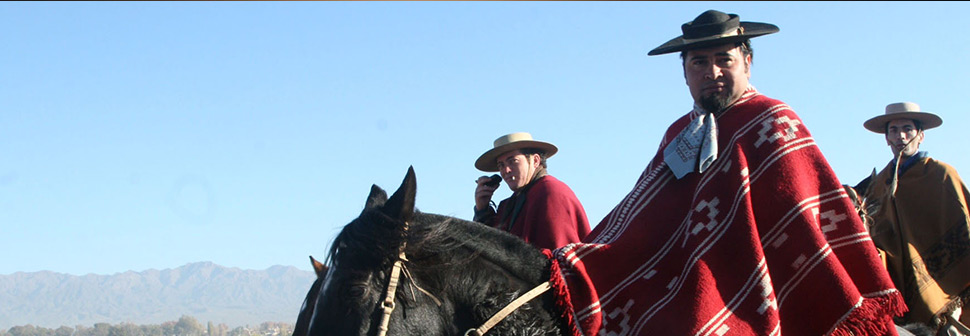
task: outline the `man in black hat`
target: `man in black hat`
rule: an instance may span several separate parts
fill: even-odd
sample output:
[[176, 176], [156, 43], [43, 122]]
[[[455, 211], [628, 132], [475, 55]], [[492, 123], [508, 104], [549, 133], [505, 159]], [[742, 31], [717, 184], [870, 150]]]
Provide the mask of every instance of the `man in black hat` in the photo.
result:
[[870, 234], [876, 247], [882, 251], [889, 273], [898, 289], [902, 292], [909, 311], [900, 320], [900, 324], [921, 323], [940, 329], [954, 329], [950, 335], [970, 333], [960, 322], [966, 323], [970, 316], [968, 307], [963, 307], [963, 316], [961, 320], [961, 310], [970, 294], [970, 213], [967, 202], [970, 192], [953, 167], [930, 156], [919, 148], [925, 137], [924, 131], [942, 125], [942, 119], [934, 114], [922, 111], [916, 103], [903, 102], [886, 105], [885, 113], [867, 120], [863, 125], [867, 130], [884, 135], [894, 157], [879, 174], [872, 177], [865, 192], [866, 202], [871, 210]]
[[874, 335], [895, 334], [891, 317], [904, 311], [902, 301], [881, 263], [862, 222], [835, 175], [799, 117], [786, 103], [761, 95], [749, 82], [753, 57], [750, 39], [779, 31], [773, 24], [740, 21], [739, 15], [709, 10], [681, 27], [683, 34], [650, 51], [649, 56], [680, 52], [684, 76], [693, 100], [693, 109], [674, 122], [666, 132], [655, 155], [632, 190], [581, 243], [556, 250], [571, 297], [575, 319], [587, 334], [605, 333], [673, 335]]

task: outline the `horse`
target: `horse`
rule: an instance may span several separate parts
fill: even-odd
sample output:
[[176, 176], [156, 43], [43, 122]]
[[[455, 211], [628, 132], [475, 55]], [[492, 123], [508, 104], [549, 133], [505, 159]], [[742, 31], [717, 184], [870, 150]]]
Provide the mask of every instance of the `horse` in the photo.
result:
[[[543, 251], [504, 231], [453, 217], [421, 212], [415, 208], [416, 179], [412, 166], [398, 189], [389, 199], [383, 188], [373, 185], [360, 215], [344, 227], [334, 240], [329, 251], [329, 271], [317, 280], [323, 284], [315, 291], [311, 288], [299, 318], [308, 316], [305, 335], [459, 335], [481, 335], [480, 327], [505, 306], [530, 289], [549, 282], [552, 262]], [[548, 291], [524, 304], [491, 328], [489, 335], [531, 336], [572, 335], [568, 315], [558, 310], [556, 295]], [[398, 273], [402, 275], [399, 280], [392, 280]]]

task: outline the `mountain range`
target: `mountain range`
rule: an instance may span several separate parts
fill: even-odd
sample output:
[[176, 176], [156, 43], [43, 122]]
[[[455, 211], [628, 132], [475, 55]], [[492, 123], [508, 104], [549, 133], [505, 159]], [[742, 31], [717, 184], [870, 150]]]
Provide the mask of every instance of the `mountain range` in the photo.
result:
[[263, 270], [246, 270], [225, 267], [209, 262], [198, 262], [171, 269], [137, 272], [131, 271], [109, 275], [90, 274], [79, 276], [47, 271], [33, 272], [21, 272], [0, 276], [0, 330], [29, 324], [40, 327], [55, 328], [62, 326], [91, 326], [96, 323], [160, 324], [169, 321], [176, 321], [183, 315], [192, 316], [202, 323], [226, 324], [231, 327], [258, 325], [263, 322], [281, 322], [294, 323], [305, 296], [315, 278], [315, 273], [290, 266], [273, 266]]

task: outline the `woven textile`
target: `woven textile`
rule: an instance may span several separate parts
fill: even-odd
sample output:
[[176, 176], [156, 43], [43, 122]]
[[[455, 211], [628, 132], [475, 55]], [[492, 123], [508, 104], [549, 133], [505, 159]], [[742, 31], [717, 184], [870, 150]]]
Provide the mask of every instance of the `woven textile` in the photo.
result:
[[581, 241], [591, 230], [584, 208], [572, 190], [564, 183], [550, 175], [543, 175], [512, 196], [500, 202], [497, 212], [491, 212], [491, 208], [477, 214], [475, 220], [485, 224], [511, 233], [540, 248], [553, 249], [572, 243]]
[[880, 261], [870, 238], [835, 175], [797, 115], [782, 102], [761, 95], [752, 87], [718, 118], [720, 157], [703, 173], [692, 172], [678, 180], [663, 161], [662, 149], [692, 121], [702, 115], [694, 111], [682, 117], [668, 129], [657, 153], [631, 191], [581, 243], [568, 245], [553, 252], [560, 266], [558, 275], [569, 296], [570, 308], [579, 333], [586, 335], [844, 335], [872, 335], [895, 334], [890, 318], [906, 309]]
[[961, 294], [967, 295], [970, 283], [970, 208], [967, 204], [970, 192], [952, 165], [924, 156], [913, 161], [909, 169], [901, 169], [894, 200], [889, 194], [895, 163], [891, 162], [871, 181], [867, 202], [878, 204], [878, 211], [872, 214], [875, 223], [870, 229], [875, 245], [885, 251], [886, 263], [890, 275], [897, 287], [903, 294], [910, 311], [904, 318], [906, 323], [918, 322], [933, 325], [933, 316], [954, 308]]

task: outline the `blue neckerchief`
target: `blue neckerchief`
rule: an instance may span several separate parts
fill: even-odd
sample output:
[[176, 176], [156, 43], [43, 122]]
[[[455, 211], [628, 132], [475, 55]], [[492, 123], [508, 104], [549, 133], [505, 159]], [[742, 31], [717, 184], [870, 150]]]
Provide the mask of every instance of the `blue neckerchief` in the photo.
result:
[[[927, 157], [928, 157], [928, 152], [924, 151], [918, 151], [917, 153], [909, 157], [904, 161], [900, 167], [900, 172], [897, 176], [903, 174], [911, 167], [917, 162]], [[896, 166], [896, 158], [890, 161], [890, 165], [894, 170]], [[887, 185], [891, 183], [891, 180], [887, 180], [886, 183]]]
[[666, 146], [663, 152], [664, 161], [678, 179], [691, 172], [703, 173], [717, 158], [717, 124], [713, 113], [706, 112], [699, 106], [695, 104], [694, 109], [691, 113], [695, 115], [694, 119]]

